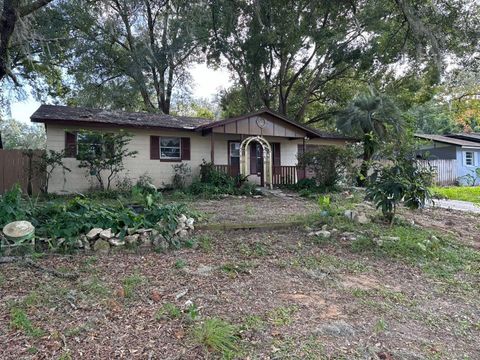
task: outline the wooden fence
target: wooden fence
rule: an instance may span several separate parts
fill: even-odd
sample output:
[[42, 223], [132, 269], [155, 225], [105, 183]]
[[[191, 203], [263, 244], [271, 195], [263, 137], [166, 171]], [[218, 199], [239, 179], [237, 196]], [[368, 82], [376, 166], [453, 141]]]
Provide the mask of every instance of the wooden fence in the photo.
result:
[[[434, 183], [437, 185], [445, 186], [450, 185], [454, 185], [458, 182], [457, 163], [457, 159], [437, 159], [435, 160], [419, 160], [419, 164], [424, 167], [431, 166], [435, 172]], [[382, 166], [392, 165], [392, 162], [389, 160], [375, 160], [374, 164]], [[362, 160], [356, 160], [355, 163], [356, 166], [360, 166]], [[370, 174], [374, 171], [371, 167]]]
[[[6, 150], [0, 149], [0, 194], [2, 194], [9, 190], [17, 183], [21, 186], [22, 190], [26, 193], [36, 194], [40, 192], [41, 184], [43, 180], [43, 176], [34, 170], [34, 163], [42, 153], [41, 149], [34, 151], [32, 157], [27, 156], [24, 152], [24, 150]], [[29, 185], [29, 177], [31, 181]]]

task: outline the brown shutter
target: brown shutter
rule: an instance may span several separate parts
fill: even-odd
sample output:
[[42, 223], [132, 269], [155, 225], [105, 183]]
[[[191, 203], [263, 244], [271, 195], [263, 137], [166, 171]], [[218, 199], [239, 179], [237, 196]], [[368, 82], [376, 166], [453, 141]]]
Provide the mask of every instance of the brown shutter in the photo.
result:
[[159, 160], [160, 158], [159, 136], [150, 136], [150, 159], [155, 160]]
[[190, 152], [191, 154], [190, 145], [190, 138], [186, 137], [182, 137], [181, 140], [181, 160], [190, 160], [191, 157]]
[[[299, 180], [303, 179], [306, 177], [306, 173], [305, 168], [297, 165], [297, 175]], [[300, 158], [303, 154], [305, 149], [303, 144], [298, 144], [297, 157], [298, 158]]]
[[281, 173], [281, 169], [280, 168], [281, 164], [281, 160], [280, 143], [271, 143], [273, 152], [273, 174], [276, 175]]
[[250, 143], [250, 174], [257, 174], [258, 171], [257, 166], [257, 143]]
[[78, 154], [75, 153], [77, 152], [76, 141], [77, 138], [75, 133], [69, 132], [65, 132], [65, 156], [68, 157], [74, 157]]

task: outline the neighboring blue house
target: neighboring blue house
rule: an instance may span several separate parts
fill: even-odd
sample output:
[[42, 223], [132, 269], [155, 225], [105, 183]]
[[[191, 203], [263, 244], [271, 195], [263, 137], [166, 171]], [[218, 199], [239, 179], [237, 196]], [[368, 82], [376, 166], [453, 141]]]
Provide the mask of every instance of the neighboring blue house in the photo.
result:
[[[423, 155], [429, 160], [456, 160], [455, 169], [456, 167], [456, 177], [459, 184], [466, 184], [465, 175], [471, 174], [475, 175], [476, 168], [480, 168], [480, 134], [473, 134], [454, 134], [442, 135], [414, 134], [418, 138], [431, 141], [431, 143], [422, 147], [419, 152], [419, 155]], [[480, 178], [476, 183], [480, 186]], [[439, 167], [439, 171], [443, 171]]]

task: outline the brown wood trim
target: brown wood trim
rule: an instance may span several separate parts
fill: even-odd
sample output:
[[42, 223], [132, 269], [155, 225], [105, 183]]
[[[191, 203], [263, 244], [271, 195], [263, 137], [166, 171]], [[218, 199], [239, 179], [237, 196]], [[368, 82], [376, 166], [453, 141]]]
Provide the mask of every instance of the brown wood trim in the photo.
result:
[[182, 162], [182, 160], [180, 159], [161, 159], [160, 157], [160, 162]]

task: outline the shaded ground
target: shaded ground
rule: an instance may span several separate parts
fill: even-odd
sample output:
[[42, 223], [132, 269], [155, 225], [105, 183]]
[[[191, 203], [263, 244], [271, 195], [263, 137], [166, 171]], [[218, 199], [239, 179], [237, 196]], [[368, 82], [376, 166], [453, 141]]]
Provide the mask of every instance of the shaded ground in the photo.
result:
[[292, 220], [300, 216], [306, 215], [318, 210], [318, 206], [314, 202], [306, 200], [293, 194], [287, 194], [291, 196], [271, 196], [256, 198], [246, 198], [230, 197], [220, 200], [202, 200], [192, 203], [192, 207], [204, 213], [209, 223], [223, 223], [221, 222], [236, 223], [242, 222], [249, 223], [278, 222]]
[[[122, 252], [105, 256], [56, 256], [38, 260], [43, 265], [81, 273], [80, 279], [75, 281], [62, 280], [13, 264], [0, 267], [0, 343], [9, 345], [0, 348], [0, 359], [84, 358], [89, 359], [198, 359], [217, 358], [193, 338], [194, 329], [205, 319], [219, 317], [237, 326], [239, 331], [239, 358], [262, 359], [371, 359], [439, 359], [480, 358], [480, 291], [479, 266], [442, 277], [403, 260], [382, 256], [375, 251], [355, 252], [350, 240], [323, 240], [308, 236], [302, 228], [263, 232], [246, 231], [224, 232], [205, 232], [197, 235], [197, 248], [174, 251], [163, 254], [149, 253], [144, 255]], [[283, 199], [226, 199], [218, 202], [202, 202], [196, 206], [206, 211], [218, 209], [209, 219], [256, 220], [280, 216], [286, 219], [315, 205], [298, 199], [283, 208]], [[442, 223], [450, 212], [438, 213], [436, 208], [414, 216], [419, 222]], [[192, 301], [200, 315], [193, 322], [188, 316], [186, 301]], [[267, 213], [273, 202], [281, 211]], [[166, 304], [183, 312], [165, 311]], [[247, 213], [248, 206], [253, 206], [256, 216]]]

